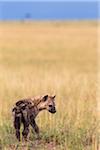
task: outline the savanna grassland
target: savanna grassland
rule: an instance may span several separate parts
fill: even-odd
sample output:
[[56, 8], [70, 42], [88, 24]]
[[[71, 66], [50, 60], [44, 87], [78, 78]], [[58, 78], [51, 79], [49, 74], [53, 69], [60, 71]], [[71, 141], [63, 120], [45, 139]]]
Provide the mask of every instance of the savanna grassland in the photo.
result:
[[[97, 21], [80, 21], [48, 22], [25, 22], [0, 22], [0, 149], [7, 150], [13, 150], [17, 149], [28, 150], [73, 150], [98, 150], [98, 125], [99, 123], [97, 117], [97, 74], [98, 70], [97, 65]], [[12, 115], [11, 110], [13, 105], [16, 100], [23, 98], [39, 95], [43, 95], [46, 94], [56, 94], [56, 100], [57, 112], [54, 116], [46, 111], [40, 113], [36, 120], [40, 128], [41, 139], [38, 142], [35, 138], [34, 134], [30, 133], [29, 141], [26, 145], [26, 143], [20, 143], [19, 146], [15, 136], [13, 126]]]

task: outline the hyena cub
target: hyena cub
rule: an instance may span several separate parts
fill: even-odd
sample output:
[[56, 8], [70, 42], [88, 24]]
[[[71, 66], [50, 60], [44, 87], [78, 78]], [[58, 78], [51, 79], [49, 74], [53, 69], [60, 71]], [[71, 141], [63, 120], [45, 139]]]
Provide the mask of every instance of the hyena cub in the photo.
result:
[[53, 96], [45, 95], [45, 96], [29, 98], [20, 100], [16, 102], [14, 107], [13, 108], [12, 113], [13, 111], [14, 121], [14, 127], [16, 131], [16, 136], [19, 141], [20, 141], [20, 130], [21, 124], [23, 124], [23, 128], [22, 135], [25, 141], [26, 139], [27, 141], [27, 137], [29, 132], [29, 125], [31, 125], [32, 126], [34, 130], [37, 135], [38, 138], [39, 136], [39, 129], [35, 121], [35, 119], [39, 112], [43, 110], [47, 110], [51, 113], [56, 113], [55, 102], [55, 96]]

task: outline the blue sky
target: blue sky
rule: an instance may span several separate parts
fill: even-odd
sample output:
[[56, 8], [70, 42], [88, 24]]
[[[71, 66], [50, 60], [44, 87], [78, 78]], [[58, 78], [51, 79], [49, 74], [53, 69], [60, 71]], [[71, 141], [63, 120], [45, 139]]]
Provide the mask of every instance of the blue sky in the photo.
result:
[[96, 1], [57, 1], [48, 1], [50, 2], [44, 1], [25, 1], [21, 0], [23, 1], [3, 1], [1, 2], [0, 0], [0, 19], [3, 20], [15, 20], [24, 19], [26, 15], [27, 14], [31, 14], [29, 15], [32, 19], [37, 20], [58, 20], [75, 19], [97, 19], [98, 17], [98, 2]]

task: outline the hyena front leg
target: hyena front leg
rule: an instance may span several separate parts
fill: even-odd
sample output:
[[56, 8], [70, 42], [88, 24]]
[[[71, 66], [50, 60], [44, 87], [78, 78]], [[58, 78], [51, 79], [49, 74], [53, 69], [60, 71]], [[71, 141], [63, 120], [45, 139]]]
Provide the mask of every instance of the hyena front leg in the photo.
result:
[[40, 138], [39, 133], [39, 128], [36, 123], [34, 119], [33, 118], [32, 116], [31, 118], [31, 122], [30, 123], [34, 130], [36, 134], [38, 139]]
[[16, 137], [20, 142], [20, 131], [21, 121], [21, 117], [19, 116], [20, 117], [15, 116], [14, 121], [14, 125], [16, 132]]

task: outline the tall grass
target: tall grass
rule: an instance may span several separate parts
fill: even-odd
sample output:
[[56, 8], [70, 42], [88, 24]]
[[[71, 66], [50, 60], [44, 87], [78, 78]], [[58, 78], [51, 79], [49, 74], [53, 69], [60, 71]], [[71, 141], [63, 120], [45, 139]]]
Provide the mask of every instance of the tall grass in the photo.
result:
[[33, 96], [37, 95], [50, 94], [56, 94], [56, 102], [57, 112], [54, 116], [45, 111], [40, 113], [37, 118], [37, 122], [40, 128], [41, 134], [41, 140], [40, 147], [34, 142], [36, 141], [34, 136], [31, 132], [30, 136], [30, 140], [33, 145], [29, 144], [27, 149], [32, 149], [37, 145], [36, 149], [47, 149], [51, 146], [51, 149], [64, 150], [97, 150], [98, 146], [98, 126], [99, 124], [97, 116], [97, 70], [97, 22], [80, 21], [80, 22], [12, 22], [0, 23], [0, 91], [0, 142], [3, 149], [14, 149], [17, 143], [15, 138], [13, 126], [12, 119], [11, 109], [15, 101], [21, 98]]

